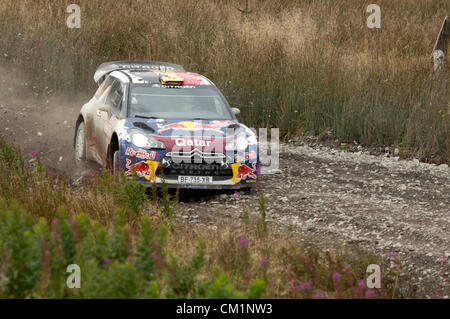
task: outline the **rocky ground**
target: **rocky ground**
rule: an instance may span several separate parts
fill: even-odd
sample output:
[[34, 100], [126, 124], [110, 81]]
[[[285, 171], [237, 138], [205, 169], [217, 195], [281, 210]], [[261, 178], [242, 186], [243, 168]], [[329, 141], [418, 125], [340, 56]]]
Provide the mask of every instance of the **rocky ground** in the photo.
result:
[[[369, 151], [349, 152], [318, 145], [313, 146], [289, 144], [281, 146], [279, 173], [263, 176], [264, 194], [267, 198], [267, 221], [274, 227], [284, 232], [292, 231], [300, 235], [303, 240], [324, 248], [341, 247], [367, 249], [379, 255], [389, 257], [396, 253], [404, 264], [405, 269], [412, 274], [413, 281], [423, 288], [426, 296], [435, 297], [439, 295], [439, 286], [446, 281], [443, 258], [450, 255], [450, 171], [448, 165], [432, 165], [413, 160], [404, 161], [388, 155], [370, 155]], [[215, 222], [219, 216], [235, 221], [243, 217], [243, 207], [247, 208], [252, 218], [259, 218], [257, 192], [225, 193], [210, 192], [194, 200], [182, 195], [180, 206], [185, 220], [190, 223], [207, 225], [214, 228], [218, 226]]]
[[[422, 163], [417, 160], [400, 160], [391, 153], [378, 152], [355, 145], [350, 148], [353, 152], [325, 143], [316, 143], [316, 139], [304, 138], [281, 146], [280, 159], [280, 168], [277, 173], [263, 176], [263, 193], [266, 198], [268, 224], [280, 232], [291, 231], [305, 241], [326, 249], [338, 246], [371, 251], [379, 255], [390, 257], [392, 253], [397, 253], [417, 284], [425, 290], [425, 296], [439, 297], [439, 287], [444, 281], [445, 274], [443, 256], [450, 256], [450, 169], [446, 164], [436, 165]], [[37, 102], [25, 83], [13, 83], [4, 78], [0, 90], [0, 137], [20, 145], [26, 159], [30, 159], [30, 152], [37, 151], [44, 163], [57, 172], [76, 178], [81, 173], [74, 170], [72, 145], [76, 116], [83, 102], [52, 99]], [[247, 208], [250, 218], [258, 218], [258, 192], [223, 192], [185, 191], [180, 194], [180, 216], [187, 223], [220, 229], [220, 220], [227, 219], [231, 222], [238, 222], [243, 216], [243, 207]]]

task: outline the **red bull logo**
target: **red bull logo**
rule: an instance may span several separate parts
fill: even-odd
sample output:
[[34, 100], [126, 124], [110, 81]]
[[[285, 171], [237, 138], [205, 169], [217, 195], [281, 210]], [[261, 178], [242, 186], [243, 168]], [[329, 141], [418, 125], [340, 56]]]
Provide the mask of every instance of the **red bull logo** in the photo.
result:
[[147, 179], [148, 180], [152, 180], [156, 179], [156, 170], [159, 164], [159, 162], [149, 161], [142, 161], [134, 164], [133, 165], [131, 160], [130, 159], [126, 159], [126, 175], [131, 177], [134, 173], [135, 174], [139, 177], [143, 177]]
[[194, 131], [205, 130], [209, 130], [218, 132], [222, 133], [220, 129], [234, 124], [234, 122], [227, 120], [219, 121], [221, 120], [214, 120], [216, 121], [211, 121], [207, 124], [203, 124], [199, 122], [189, 121], [183, 121], [175, 123], [168, 124], [161, 127], [160, 132], [163, 132], [171, 129], [176, 130], [180, 129], [181, 130]]
[[255, 173], [256, 169], [256, 162], [252, 162], [252, 167], [250, 167], [244, 164], [238, 163], [236, 163], [232, 164], [233, 176], [232, 181], [236, 183], [240, 182], [242, 180], [246, 180], [247, 178], [256, 179], [257, 177]]
[[143, 159], [154, 160], [156, 156], [156, 152], [153, 151], [149, 152], [142, 150], [136, 151], [129, 147], [128, 147], [125, 153], [125, 155], [133, 157], [138, 157], [136, 158]]

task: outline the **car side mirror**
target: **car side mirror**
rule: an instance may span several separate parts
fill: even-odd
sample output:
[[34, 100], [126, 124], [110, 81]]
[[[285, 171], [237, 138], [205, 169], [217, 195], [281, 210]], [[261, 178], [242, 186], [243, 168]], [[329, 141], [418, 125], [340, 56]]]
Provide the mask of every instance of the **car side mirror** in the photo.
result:
[[231, 108], [232, 111], [234, 115], [239, 115], [240, 113], [240, 109], [236, 108], [232, 107], [234, 108]]

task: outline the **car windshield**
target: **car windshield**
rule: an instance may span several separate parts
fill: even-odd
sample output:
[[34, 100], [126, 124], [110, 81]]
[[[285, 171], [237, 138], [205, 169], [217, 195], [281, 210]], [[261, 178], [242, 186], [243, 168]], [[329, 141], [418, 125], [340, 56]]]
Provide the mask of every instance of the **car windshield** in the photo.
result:
[[215, 87], [193, 88], [156, 88], [137, 86], [132, 88], [130, 93], [129, 114], [130, 117], [176, 119], [200, 120], [202, 119], [215, 120], [229, 120], [233, 119], [227, 103]]

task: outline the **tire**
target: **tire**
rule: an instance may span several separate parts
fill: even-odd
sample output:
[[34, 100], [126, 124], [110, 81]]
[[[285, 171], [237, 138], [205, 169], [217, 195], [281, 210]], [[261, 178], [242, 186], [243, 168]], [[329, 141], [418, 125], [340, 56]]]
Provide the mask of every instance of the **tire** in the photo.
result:
[[75, 140], [75, 160], [77, 163], [81, 163], [86, 161], [86, 143], [85, 130], [85, 126], [84, 122], [81, 122], [78, 126], [77, 128]]

